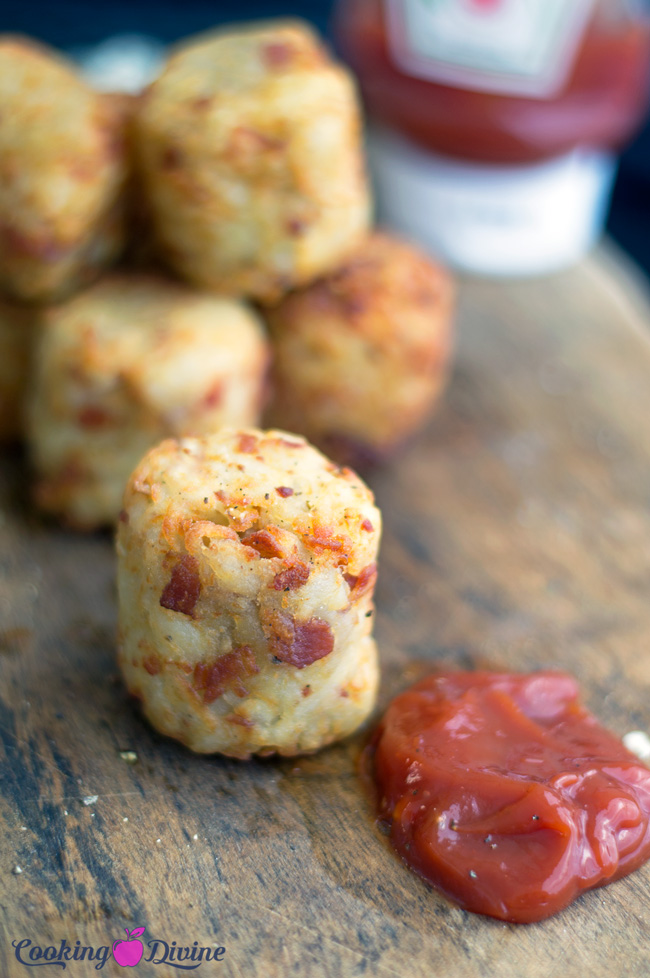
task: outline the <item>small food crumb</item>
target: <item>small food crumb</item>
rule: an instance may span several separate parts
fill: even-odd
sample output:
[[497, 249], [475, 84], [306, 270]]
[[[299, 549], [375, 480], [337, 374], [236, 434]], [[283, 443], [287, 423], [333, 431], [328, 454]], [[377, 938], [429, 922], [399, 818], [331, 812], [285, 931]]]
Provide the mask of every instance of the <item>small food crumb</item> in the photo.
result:
[[159, 837], [156, 841], [156, 843], [159, 843], [157, 844], [161, 843], [161, 839]]
[[128, 817], [123, 817], [123, 821], [124, 823], [129, 821]]
[[628, 750], [642, 760], [646, 760], [650, 758], [650, 739], [644, 731], [636, 730], [625, 734], [622, 738], [623, 743]]
[[15, 865], [12, 871], [13, 875], [19, 875], [23, 872], [22, 868], [18, 865]]
[[197, 840], [198, 838], [198, 834], [194, 834], [193, 836], [193, 840]]
[[69, 815], [68, 810], [64, 810], [64, 815], [67, 816]]
[[119, 752], [120, 757], [128, 764], [133, 764], [137, 763], [138, 758], [136, 752], [131, 750], [124, 750]]
[[27, 831], [27, 826], [21, 826], [21, 831]]
[[470, 870], [469, 873], [469, 877], [473, 879], [475, 879], [477, 878], [477, 874], [474, 870]]
[[82, 800], [84, 806], [88, 806], [92, 805], [98, 801], [98, 795], [87, 795]]

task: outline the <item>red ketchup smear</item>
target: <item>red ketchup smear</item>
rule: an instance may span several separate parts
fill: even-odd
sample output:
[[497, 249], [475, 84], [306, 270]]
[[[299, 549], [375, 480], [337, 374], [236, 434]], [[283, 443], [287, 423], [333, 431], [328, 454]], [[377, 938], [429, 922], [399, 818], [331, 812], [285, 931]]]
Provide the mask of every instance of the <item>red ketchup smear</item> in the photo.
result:
[[389, 821], [391, 841], [408, 865], [467, 910], [518, 923], [538, 922], [565, 907], [584, 890], [610, 882], [638, 868], [650, 855], [650, 771], [579, 704], [577, 683], [568, 675], [554, 671], [524, 675], [481, 672], [449, 672], [432, 675], [397, 697], [390, 705], [376, 734], [374, 761], [381, 819]]

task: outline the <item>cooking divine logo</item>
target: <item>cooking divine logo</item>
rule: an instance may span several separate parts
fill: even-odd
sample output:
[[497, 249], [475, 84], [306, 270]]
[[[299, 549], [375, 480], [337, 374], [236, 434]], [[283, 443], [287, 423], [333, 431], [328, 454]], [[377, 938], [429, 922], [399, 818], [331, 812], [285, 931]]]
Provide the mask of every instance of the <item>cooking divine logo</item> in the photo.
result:
[[112, 945], [103, 945], [96, 948], [82, 943], [78, 939], [72, 946], [64, 937], [58, 945], [41, 946], [28, 938], [12, 942], [16, 959], [26, 967], [58, 966], [65, 970], [69, 962], [90, 962], [99, 972], [111, 957], [121, 967], [135, 967], [142, 962], [157, 965], [164, 965], [183, 970], [194, 970], [204, 963], [222, 961], [226, 952], [225, 948], [214, 945], [210, 947], [199, 946], [198, 941], [194, 941], [191, 946], [181, 946], [175, 941], [168, 942], [161, 939], [148, 941], [146, 947], [139, 938], [144, 934], [145, 927], [137, 927], [130, 931], [125, 927], [127, 938], [115, 940]]

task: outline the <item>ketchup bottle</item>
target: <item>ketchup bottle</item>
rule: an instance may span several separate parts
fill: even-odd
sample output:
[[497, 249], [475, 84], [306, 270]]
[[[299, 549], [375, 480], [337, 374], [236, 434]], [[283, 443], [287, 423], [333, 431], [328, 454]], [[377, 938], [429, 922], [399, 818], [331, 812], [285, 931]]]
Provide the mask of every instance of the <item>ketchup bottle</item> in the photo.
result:
[[588, 249], [601, 232], [615, 172], [616, 153], [640, 125], [646, 107], [650, 77], [650, 11], [638, 0], [339, 0], [335, 26], [340, 47], [359, 78], [371, 121], [369, 151], [381, 218], [436, 251], [456, 266], [487, 275], [540, 274], [573, 263]]

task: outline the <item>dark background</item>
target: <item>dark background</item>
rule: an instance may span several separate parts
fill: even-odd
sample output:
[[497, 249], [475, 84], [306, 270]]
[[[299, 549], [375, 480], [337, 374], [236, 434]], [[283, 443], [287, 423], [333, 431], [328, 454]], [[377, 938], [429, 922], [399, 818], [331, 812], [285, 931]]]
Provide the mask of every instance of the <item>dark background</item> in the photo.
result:
[[[287, 0], [204, 0], [70, 0], [0, 0], [0, 31], [27, 33], [61, 49], [70, 49], [96, 43], [115, 33], [138, 32], [152, 35], [166, 43], [208, 28], [220, 22], [281, 15], [306, 17], [313, 21], [323, 33], [328, 33], [333, 0], [312, 0], [300, 3]], [[650, 273], [650, 123], [644, 129], [622, 157], [608, 224], [609, 233]]]

